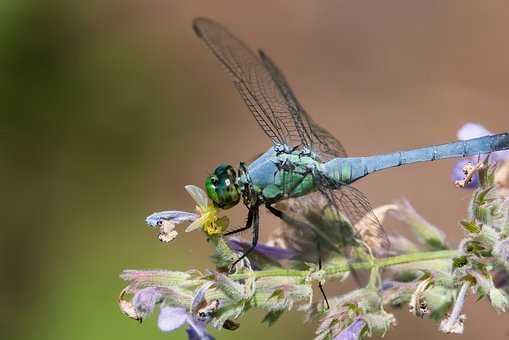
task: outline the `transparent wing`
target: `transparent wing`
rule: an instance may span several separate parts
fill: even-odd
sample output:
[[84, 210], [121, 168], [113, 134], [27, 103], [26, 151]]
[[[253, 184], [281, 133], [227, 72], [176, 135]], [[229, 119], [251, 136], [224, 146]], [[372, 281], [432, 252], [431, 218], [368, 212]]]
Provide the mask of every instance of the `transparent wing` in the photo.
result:
[[[236, 87], [258, 123], [275, 144], [297, 146], [305, 146], [317, 153], [320, 160], [325, 161], [337, 157], [345, 157], [346, 153], [340, 142], [327, 131], [312, 120], [299, 103], [282, 73], [266, 54], [262, 50], [259, 57], [221, 25], [208, 19], [199, 18], [194, 21], [193, 27], [197, 35], [204, 41], [230, 74]], [[302, 225], [293, 228], [296, 235], [304, 236], [309, 233], [319, 237], [325, 246], [345, 245], [352, 242], [352, 228], [344, 225], [355, 225], [362, 217], [372, 215], [373, 221], [378, 221], [371, 211], [369, 202], [362, 193], [351, 187], [342, 187], [338, 190], [333, 191], [327, 188], [320, 188], [322, 191], [287, 201], [294, 212], [305, 212], [304, 217], [313, 230], [309, 231], [303, 230]], [[379, 222], [377, 227], [372, 227], [374, 235], [385, 235]], [[329, 214], [326, 218], [322, 213], [326, 208]], [[296, 238], [292, 236], [287, 236], [288, 241]], [[356, 230], [355, 234], [363, 235]], [[309, 241], [310, 237], [302, 237]], [[292, 228], [287, 228], [290, 234]]]
[[362, 240], [372, 251], [378, 255], [383, 255], [390, 246], [388, 238], [378, 218], [374, 213], [370, 203], [366, 196], [360, 190], [348, 185], [344, 185], [338, 190], [327, 189], [323, 192], [327, 197], [331, 205], [334, 205], [337, 210], [346, 218], [352, 227], [356, 238]]
[[[290, 210], [303, 212], [308, 216], [313, 216], [313, 222], [309, 221], [315, 229], [314, 233], [320, 232], [322, 243], [327, 244], [333, 243], [337, 245], [353, 242], [347, 241], [352, 233], [344, 225], [345, 219], [353, 229], [354, 237], [361, 239], [379, 254], [389, 247], [388, 239], [366, 196], [361, 192], [353, 187], [344, 185], [337, 190], [332, 190], [328, 188], [321, 188], [321, 192], [296, 198], [290, 198], [288, 204]], [[321, 161], [326, 161], [339, 157], [346, 157], [346, 151], [339, 141], [325, 129], [314, 122], [305, 111], [297, 99], [283, 74], [263, 51], [259, 51], [261, 59], [275, 81], [300, 125], [302, 139], [309, 141], [307, 145], [316, 153]], [[301, 249], [316, 246], [308, 242], [309, 238], [299, 241], [295, 237], [303, 237], [304, 230], [297, 230], [295, 225], [287, 230], [287, 236], [283, 230], [277, 232], [280, 238], [288, 238], [288, 242]], [[319, 213], [326, 209], [333, 211], [336, 221], [336, 228], [329, 228], [334, 219], [327, 219]], [[335, 235], [338, 231], [344, 235]], [[315, 230], [322, 228], [323, 226], [326, 230]]]
[[[351, 243], [352, 231], [356, 238], [360, 238], [373, 249], [380, 250], [388, 248], [388, 239], [380, 222], [373, 212], [369, 201], [363, 193], [350, 186], [342, 186], [337, 191], [322, 187], [320, 193], [290, 199], [289, 206], [295, 211], [307, 212], [303, 215], [313, 216], [313, 222], [309, 221], [315, 228], [314, 233], [323, 226], [328, 230], [318, 230], [324, 245], [332, 243], [339, 245]], [[263, 51], [259, 51], [261, 59], [271, 74], [292, 111], [297, 118], [303, 135], [302, 139], [308, 141], [308, 145], [318, 156], [321, 161], [326, 161], [338, 157], [346, 157], [346, 151], [339, 141], [326, 130], [314, 122], [305, 111], [297, 99], [283, 74]], [[287, 238], [292, 240], [293, 245], [302, 248], [313, 245], [295, 239], [295, 236], [302, 237], [303, 231], [292, 230], [295, 226], [288, 231]], [[333, 211], [334, 219], [324, 217], [319, 213], [325, 210]], [[353, 231], [344, 226], [345, 219], [353, 227]], [[336, 219], [336, 228], [328, 228]], [[284, 231], [278, 234], [283, 235]], [[336, 234], [339, 230], [340, 234]]]
[[288, 218], [283, 220], [287, 223], [274, 231], [270, 238], [270, 242], [278, 246], [296, 251], [307, 261], [314, 262], [317, 260], [317, 243], [319, 243], [322, 251], [327, 254], [331, 252], [337, 253], [341, 255], [346, 255], [346, 247], [351, 246], [356, 244], [352, 229], [347, 220], [343, 218], [336, 205], [330, 203], [328, 197], [318, 190], [303, 197], [284, 200], [277, 203], [276, 208], [284, 211]]
[[302, 145], [305, 145], [318, 154], [319, 160], [326, 161], [338, 157], [346, 157], [346, 152], [340, 142], [325, 129], [321, 127], [311, 119], [297, 99], [283, 74], [264, 51], [260, 50], [259, 52], [261, 60], [277, 85], [289, 108], [293, 116], [297, 126]]
[[193, 27], [198, 37], [202, 39], [226, 69], [232, 78], [234, 84], [256, 120], [265, 133], [269, 136], [274, 144], [294, 146], [302, 144], [300, 128], [287, 102], [258, 56], [224, 27], [209, 19], [199, 18], [194, 20]]
[[333, 252], [348, 256], [347, 249], [352, 246], [358, 246], [360, 240], [371, 249], [376, 256], [385, 256], [389, 246], [389, 241], [377, 217], [373, 212], [368, 200], [360, 191], [350, 186], [344, 186], [337, 190], [323, 189], [304, 196], [285, 200], [277, 204], [277, 208], [282, 210], [292, 218], [284, 227], [275, 230], [270, 239], [274, 244], [297, 251], [304, 255], [306, 259], [311, 260], [316, 258], [316, 241], [320, 242], [321, 247], [326, 253]]

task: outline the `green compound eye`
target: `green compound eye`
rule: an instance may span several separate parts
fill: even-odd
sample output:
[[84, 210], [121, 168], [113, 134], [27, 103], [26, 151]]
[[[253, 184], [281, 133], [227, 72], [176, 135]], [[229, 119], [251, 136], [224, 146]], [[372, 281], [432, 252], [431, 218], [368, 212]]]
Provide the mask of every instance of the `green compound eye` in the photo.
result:
[[217, 194], [216, 187], [218, 180], [216, 176], [212, 175], [208, 176], [205, 182], [205, 186], [208, 197], [209, 197], [216, 205], [219, 200], [219, 198]]
[[205, 182], [205, 186], [208, 197], [213, 201], [215, 206], [224, 209], [228, 209], [236, 205], [240, 200], [240, 191], [236, 183], [236, 177], [235, 170], [230, 165], [220, 165], [215, 169], [214, 174], [208, 176]]

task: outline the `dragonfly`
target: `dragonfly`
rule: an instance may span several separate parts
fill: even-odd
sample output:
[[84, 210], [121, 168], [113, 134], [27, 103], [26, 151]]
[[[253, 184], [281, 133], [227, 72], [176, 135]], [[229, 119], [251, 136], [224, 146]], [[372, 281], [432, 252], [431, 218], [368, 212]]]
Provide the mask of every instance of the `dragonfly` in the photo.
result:
[[[326, 247], [340, 250], [345, 246], [364, 244], [383, 251], [389, 249], [390, 243], [383, 227], [373, 212], [369, 201], [365, 195], [350, 184], [372, 173], [389, 168], [420, 162], [476, 156], [509, 148], [509, 132], [478, 138], [365, 157], [348, 157], [341, 143], [329, 132], [314, 121], [299, 102], [283, 74], [264, 51], [259, 50], [257, 54], [219, 23], [207, 18], [198, 18], [193, 21], [193, 30], [224, 67], [255, 120], [272, 142], [272, 146], [264, 153], [249, 164], [241, 162], [237, 170], [232, 165], [220, 164], [205, 180], [206, 193], [215, 206], [225, 210], [234, 207], [242, 200], [249, 212], [245, 226], [224, 234], [228, 235], [250, 229], [252, 233], [250, 245], [234, 263], [232, 267], [254, 250], [258, 242], [260, 222], [259, 208], [264, 206], [272, 213], [294, 228], [309, 229], [305, 241], [315, 244], [321, 267], [320, 249]], [[362, 218], [369, 218], [369, 228], [354, 228]], [[292, 212], [278, 208], [280, 202], [285, 202]]]

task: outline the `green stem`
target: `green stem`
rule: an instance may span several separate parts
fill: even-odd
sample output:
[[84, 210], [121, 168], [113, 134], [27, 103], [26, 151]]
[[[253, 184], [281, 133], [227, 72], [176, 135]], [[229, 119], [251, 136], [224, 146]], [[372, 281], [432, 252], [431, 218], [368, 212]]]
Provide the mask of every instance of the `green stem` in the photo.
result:
[[[443, 250], [439, 251], [419, 252], [402, 255], [379, 259], [373, 259], [373, 261], [358, 262], [349, 264], [347, 263], [343, 263], [329, 266], [324, 269], [326, 276], [332, 276], [340, 273], [347, 272], [353, 269], [357, 270], [388, 267], [397, 265], [427, 261], [445, 259], [451, 259], [458, 256], [459, 252], [456, 250]], [[234, 280], [239, 280], [246, 279], [250, 277], [260, 278], [263, 277], [298, 277], [305, 278], [312, 272], [303, 270], [279, 269], [272, 269], [239, 274], [233, 274], [229, 277]]]

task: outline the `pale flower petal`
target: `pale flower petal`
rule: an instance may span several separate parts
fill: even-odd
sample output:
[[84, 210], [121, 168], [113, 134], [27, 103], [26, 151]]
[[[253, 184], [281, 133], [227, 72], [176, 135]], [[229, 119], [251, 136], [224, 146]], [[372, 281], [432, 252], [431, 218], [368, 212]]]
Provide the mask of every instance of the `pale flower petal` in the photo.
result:
[[465, 124], [458, 130], [457, 135], [458, 139], [462, 140], [466, 140], [490, 135], [493, 134], [483, 126], [479, 124], [469, 122]]
[[198, 333], [195, 328], [189, 327], [186, 331], [188, 335], [188, 340], [214, 340], [214, 337], [213, 337], [209, 334], [205, 332]]
[[160, 226], [163, 221], [168, 221], [176, 224], [184, 222], [190, 222], [196, 220], [199, 216], [194, 213], [185, 212], [181, 211], [175, 211], [164, 211], [156, 212], [150, 215], [146, 219], [146, 223], [152, 227], [156, 227]]
[[334, 339], [335, 340], [357, 340], [361, 338], [361, 334], [362, 330], [366, 327], [366, 323], [365, 321], [361, 319], [357, 319], [351, 324], [346, 328], [339, 333]]
[[[464, 180], [466, 175], [465, 172], [465, 166], [468, 162], [475, 166], [481, 158], [477, 157], [469, 157], [467, 158], [458, 160], [453, 168], [451, 177], [455, 183], [461, 183], [461, 188], [473, 188], [477, 187], [479, 182], [477, 173], [475, 173], [469, 182], [465, 183], [459, 182]], [[466, 140], [486, 136], [494, 134], [480, 124], [472, 123], [465, 123], [458, 131], [457, 135], [460, 140]], [[502, 151], [493, 152], [488, 156], [490, 163], [495, 163], [509, 160], [509, 150], [500, 150]]]
[[162, 307], [158, 319], [158, 326], [161, 331], [166, 332], [170, 332], [175, 330], [181, 327], [188, 319], [188, 315], [185, 308], [177, 307], [169, 307], [165, 306], [167, 307]]
[[211, 281], [204, 283], [199, 289], [198, 288], [192, 302], [192, 306], [191, 308], [194, 313], [198, 308], [205, 300], [205, 295], [211, 286], [215, 284], [215, 282]]
[[214, 340], [214, 338], [209, 334], [207, 332], [205, 325], [205, 323], [197, 320], [192, 320], [194, 319], [190, 318], [188, 320], [189, 327], [186, 331], [188, 335], [188, 340]]
[[196, 202], [201, 209], [205, 209], [209, 204], [209, 200], [207, 194], [200, 188], [196, 186], [192, 185], [186, 185], [185, 188], [186, 190]]
[[162, 296], [163, 296], [162, 289], [158, 287], [148, 287], [143, 289], [142, 289], [135, 294], [132, 300], [132, 302], [137, 313], [140, 317], [144, 319], [146, 317], [151, 314], [154, 308], [157, 303], [161, 302]]
[[207, 219], [210, 214], [211, 213], [206, 213], [196, 220], [189, 225], [185, 230], [185, 232], [190, 232], [202, 227], [204, 223]]

